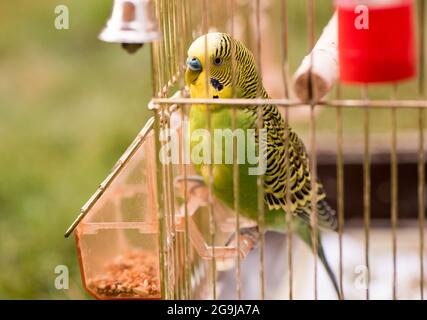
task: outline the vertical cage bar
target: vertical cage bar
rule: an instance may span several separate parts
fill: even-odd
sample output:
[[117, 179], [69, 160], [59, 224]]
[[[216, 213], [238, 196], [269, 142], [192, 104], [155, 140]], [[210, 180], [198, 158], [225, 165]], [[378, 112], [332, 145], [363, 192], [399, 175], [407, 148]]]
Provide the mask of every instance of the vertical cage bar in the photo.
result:
[[[168, 235], [170, 239], [169, 243], [170, 243], [171, 258], [170, 262], [172, 271], [172, 282], [173, 294], [174, 300], [178, 298], [175, 294], [179, 293], [177, 279], [178, 281], [178, 267], [177, 263], [178, 259], [176, 231], [175, 214], [175, 197], [173, 185], [173, 166], [170, 162], [166, 166], [166, 189], [168, 193], [169, 216], [169, 222], [170, 229]], [[167, 132], [171, 132], [170, 119], [171, 114], [170, 112], [170, 108], [168, 105], [165, 120], [165, 125]]]
[[179, 54], [177, 51], [178, 46], [177, 45], [177, 33], [178, 29], [177, 16], [177, 3], [176, 5], [177, 0], [172, 0], [171, 3], [173, 20], [172, 21], [172, 26], [173, 34], [172, 32], [173, 42], [173, 54], [174, 62], [173, 60], [174, 68], [173, 82], [177, 81], [177, 77], [181, 76], [177, 73], [180, 71], [178, 62], [178, 58]]
[[[240, 210], [239, 206], [240, 196], [239, 165], [237, 161], [237, 141], [233, 136], [233, 201], [234, 211], [236, 216], [235, 221], [236, 253], [236, 295], [237, 299], [241, 300], [241, 261], [240, 252], [241, 248], [240, 243], [241, 239], [240, 234]], [[235, 132], [237, 125], [237, 107], [233, 105], [232, 110], [232, 131]]]
[[184, 79], [185, 67], [184, 69], [186, 55], [185, 50], [186, 52], [188, 38], [187, 19], [188, 19], [185, 14], [186, 10], [185, 5], [186, 7], [186, 0], [177, 0], [177, 19], [178, 23], [177, 40], [177, 46], [179, 51], [178, 60], [178, 67], [180, 86], [182, 94], [185, 89], [185, 84]]
[[157, 179], [156, 183], [157, 189], [157, 206], [158, 218], [159, 238], [158, 236], [159, 244], [160, 265], [161, 273], [161, 289], [162, 299], [167, 299], [168, 297], [167, 293], [168, 281], [168, 274], [166, 266], [166, 258], [167, 254], [166, 243], [166, 233], [164, 213], [164, 195], [162, 191], [162, 185], [163, 175], [162, 164], [160, 160], [160, 152], [161, 148], [160, 141], [161, 120], [159, 115], [159, 111], [156, 107], [154, 110], [154, 116], [155, 120], [154, 124], [155, 144], [155, 154], [154, 154], [156, 165], [156, 175]]
[[[369, 109], [366, 105], [364, 108], [364, 148], [363, 175], [364, 187], [363, 194], [364, 192], [363, 201], [364, 222], [365, 238], [365, 265], [367, 269], [366, 280], [366, 300], [370, 300], [370, 263], [369, 259], [370, 239], [370, 219], [371, 209], [370, 198], [371, 188], [370, 165], [370, 128]], [[364, 101], [368, 102], [368, 88], [366, 84], [362, 89], [362, 94]]]
[[[161, 295], [163, 300], [167, 298], [166, 291], [168, 284], [167, 280], [168, 276], [167, 270], [165, 266], [166, 259], [165, 250], [166, 243], [165, 239], [166, 235], [164, 216], [164, 195], [162, 192], [161, 182], [163, 177], [162, 172], [162, 165], [160, 159], [160, 151], [161, 147], [160, 142], [160, 136], [161, 122], [158, 110], [158, 105], [154, 109], [154, 129], [155, 151], [154, 157], [156, 172], [157, 202], [158, 222], [158, 232], [159, 234], [158, 239], [161, 281]], [[158, 70], [163, 71], [161, 66], [162, 50], [161, 41], [152, 43], [151, 47], [152, 49], [152, 67], [151, 71], [152, 75], [153, 91], [153, 96], [159, 96], [162, 86], [162, 79], [163, 73]], [[159, 4], [160, 1], [155, 1], [155, 12], [157, 21], [161, 22], [161, 7]]]
[[[260, 298], [265, 300], [265, 270], [264, 253], [265, 245], [264, 210], [264, 177], [262, 173], [257, 176], [258, 214], [258, 225], [260, 238], [259, 247], [259, 271], [260, 293]], [[255, 16], [256, 22], [256, 52], [257, 50], [256, 58], [257, 68], [259, 75], [257, 86], [257, 98], [263, 98], [262, 78], [261, 57], [261, 36], [260, 0], [256, 0]], [[264, 156], [261, 149], [262, 144], [261, 139], [261, 133], [264, 126], [263, 121], [263, 106], [258, 106], [258, 114], [259, 150], [260, 158], [261, 160]]]
[[426, 12], [425, 0], [418, 0], [418, 21], [419, 25], [418, 29], [419, 35], [419, 71], [418, 88], [419, 94], [421, 98], [425, 98], [425, 72], [426, 74], [425, 53], [426, 40], [425, 38], [426, 32], [425, 10]]
[[187, 299], [186, 296], [185, 272], [185, 253], [183, 249], [184, 248], [185, 248], [184, 238], [183, 238], [182, 234], [177, 232], [177, 245], [179, 249], [178, 252], [178, 262], [177, 262], [179, 267], [178, 270], [178, 276], [179, 294], [178, 299], [183, 300]]
[[[285, 164], [287, 169], [286, 186], [286, 215], [287, 247], [287, 262], [288, 284], [288, 299], [293, 301], [293, 263], [292, 246], [293, 242], [292, 235], [292, 212], [290, 188], [291, 174], [290, 169], [289, 138], [290, 134], [289, 117], [289, 108], [285, 106]], [[284, 95], [286, 99], [289, 99], [288, 69], [288, 13], [287, 0], [281, 0], [282, 33], [282, 73], [284, 88]]]
[[[174, 261], [173, 249], [172, 234], [172, 223], [171, 219], [172, 215], [171, 208], [171, 199], [169, 187], [169, 165], [162, 163], [162, 184], [164, 199], [164, 214], [165, 236], [166, 263], [168, 279], [167, 280], [168, 287], [167, 288], [167, 295], [168, 299], [175, 299], [175, 284]], [[161, 114], [160, 117], [160, 133], [161, 141], [166, 141], [166, 133], [168, 126], [168, 116], [164, 110], [169, 107], [161, 104], [160, 109]]]
[[293, 301], [293, 226], [292, 221], [293, 215], [291, 201], [291, 173], [290, 169], [291, 165], [290, 160], [290, 145], [289, 141], [290, 137], [289, 114], [289, 110], [288, 107], [285, 107], [285, 160], [285, 164], [287, 169], [286, 180], [286, 214], [285, 218], [287, 235], [287, 255], [288, 289], [288, 299]]
[[425, 209], [425, 201], [424, 197], [425, 193], [425, 170], [424, 141], [424, 111], [421, 107], [418, 111], [419, 142], [418, 163], [418, 207], [419, 229], [419, 234], [420, 244], [419, 248], [420, 262], [420, 299], [424, 301], [424, 248], [425, 244], [424, 243]]
[[[419, 250], [420, 272], [420, 299], [424, 301], [424, 241], [425, 213], [425, 167], [424, 144], [424, 117], [425, 113], [423, 108], [419, 108], [418, 113], [419, 148], [418, 157], [418, 208], [419, 230]], [[419, 0], [419, 5], [418, 9], [419, 13], [419, 57], [419, 94], [420, 98], [425, 99], [425, 67], [426, 69], [425, 60], [425, 30], [426, 26], [425, 21], [425, 0]]]
[[153, 45], [152, 43], [152, 66], [153, 64], [152, 70], [153, 88], [154, 94], [153, 92], [153, 97], [159, 97], [161, 96], [160, 91], [161, 93], [161, 75], [159, 71], [160, 70], [160, 50], [159, 45], [158, 43], [154, 43]]
[[184, 13], [187, 18], [186, 20], [187, 24], [186, 23], [187, 33], [187, 44], [190, 44], [193, 36], [192, 32], [194, 31], [193, 21], [190, 8], [191, 0], [184, 0], [185, 8], [185, 13]]
[[177, 62], [176, 41], [176, 21], [175, 14], [176, 16], [175, 6], [174, 2], [177, 0], [170, 0], [168, 1], [169, 7], [169, 12], [170, 10], [169, 17], [170, 34], [171, 50], [171, 58], [170, 56], [172, 68], [171, 85], [175, 83], [176, 81], [176, 77], [178, 69], [177, 68]]
[[[187, 8], [188, 4], [187, 0], [183, 0], [179, 1], [177, 2], [181, 4], [181, 9], [179, 15], [181, 16], [183, 29], [182, 28], [182, 33], [179, 33], [179, 36], [183, 35], [182, 39], [185, 41], [179, 41], [179, 43], [184, 43], [184, 48], [187, 48], [187, 46], [189, 42], [189, 24], [188, 26], [189, 17], [187, 13]], [[185, 61], [181, 61], [182, 64]]]
[[[189, 223], [188, 204], [188, 186], [187, 159], [188, 155], [186, 154], [187, 150], [186, 146], [188, 142], [188, 137], [186, 133], [187, 105], [182, 104], [180, 109], [181, 121], [181, 169], [183, 177], [183, 185], [184, 229], [184, 234], [183, 238], [184, 246], [183, 264], [184, 294], [184, 299], [191, 299], [191, 273]], [[184, 41], [179, 41], [179, 59], [178, 67], [179, 69], [179, 84], [181, 95], [184, 95], [185, 90], [184, 71], [185, 73], [184, 67], [186, 43], [188, 40], [188, 30], [186, 12], [187, 0], [182, 1], [178, 1], [178, 6], [177, 10], [181, 19], [178, 19], [178, 28], [179, 26], [178, 34], [183, 35]]]
[[289, 49], [288, 44], [289, 40], [288, 27], [288, 5], [287, 0], [281, 0], [281, 16], [282, 22], [281, 26], [282, 34], [281, 32], [282, 40], [282, 74], [284, 89], [284, 97], [289, 100], [289, 85], [288, 81], [289, 63], [289, 55], [288, 53]]
[[[184, 259], [185, 277], [185, 291], [187, 299], [191, 299], [191, 277], [190, 244], [189, 223], [188, 200], [188, 187], [187, 156], [188, 158], [186, 144], [190, 142], [185, 139], [189, 139], [188, 138], [185, 131], [185, 127], [184, 125], [182, 135], [182, 159], [181, 157], [182, 165], [182, 169], [184, 180], [184, 220], [184, 224], [185, 255]], [[181, 120], [183, 125], [187, 119], [187, 106], [183, 104], [181, 112]]]
[[[310, 161], [311, 181], [311, 214], [310, 218], [311, 232], [312, 246], [314, 258], [314, 277], [313, 281], [314, 285], [314, 299], [318, 300], [318, 239], [317, 216], [317, 157], [316, 134], [315, 106], [316, 107], [315, 98], [313, 92], [315, 78], [312, 76], [312, 71], [314, 55], [310, 55], [309, 84], [310, 112], [310, 145], [311, 151], [310, 153], [311, 157]], [[315, 0], [308, 0], [307, 4], [308, 28], [308, 41], [309, 51], [311, 51], [315, 43]]]
[[[181, 252], [181, 248], [176, 229], [175, 206], [175, 201], [176, 201], [173, 181], [174, 179], [174, 165], [169, 163], [169, 185], [171, 198], [172, 222], [172, 232], [171, 236], [172, 240], [172, 247], [174, 251], [174, 268], [176, 293], [176, 299], [182, 299], [182, 283], [181, 268], [182, 264], [180, 262]], [[177, 40], [177, 32], [181, 29], [177, 17], [177, 0], [172, 0], [171, 3], [173, 20], [172, 23], [173, 35], [172, 33], [173, 41], [173, 47], [174, 67], [175, 69], [173, 82], [177, 82], [181, 78], [179, 74], [178, 74], [180, 70], [178, 62], [180, 55], [180, 51], [178, 47]], [[168, 112], [169, 113], [168, 122], [168, 129], [171, 130], [171, 121], [172, 111], [170, 106]], [[175, 78], [178, 76], [180, 78]]]
[[151, 46], [151, 64], [152, 68], [151, 68], [152, 88], [152, 93], [153, 97], [156, 97], [158, 92], [158, 72], [157, 74], [158, 66], [157, 47], [156, 43], [152, 43]]
[[[212, 150], [211, 151], [209, 155], [208, 172], [208, 201], [209, 223], [209, 228], [211, 245], [212, 263], [212, 275], [211, 279], [212, 291], [212, 299], [216, 300], [217, 296], [216, 280], [217, 278], [216, 264], [215, 249], [215, 235], [216, 231], [213, 204], [213, 179]], [[209, 88], [210, 60], [208, 54], [208, 38], [205, 37], [204, 45], [205, 55], [205, 72], [206, 76], [205, 78], [206, 98], [209, 98]], [[209, 15], [209, 6], [207, 0], [203, 0], [202, 9], [203, 15], [202, 28], [205, 35], [208, 33], [209, 27], [209, 23], [208, 19]], [[212, 116], [211, 105], [207, 105], [207, 130], [208, 130], [210, 139], [212, 139]], [[208, 147], [212, 149], [211, 142]]]
[[165, 88], [168, 77], [167, 72], [168, 68], [167, 67], [167, 56], [166, 52], [167, 48], [166, 31], [165, 16], [164, 0], [159, 0], [158, 3], [159, 3], [158, 10], [159, 19], [162, 31], [162, 40], [160, 45], [159, 43], [160, 51], [160, 58], [159, 65], [161, 66], [160, 79], [160, 91], [161, 89], [160, 95], [165, 98], [166, 94], [166, 90]]
[[[159, 158], [160, 152], [160, 119], [158, 111], [154, 107], [154, 120], [155, 118], [154, 127], [155, 151], [154, 157], [156, 172], [157, 201], [158, 223], [158, 238], [159, 254], [160, 266], [161, 288], [161, 295], [162, 299], [166, 299], [166, 289], [168, 285], [167, 280], [168, 275], [165, 266], [166, 259], [165, 252], [165, 239], [164, 210], [163, 194], [161, 186], [162, 176], [162, 165]], [[160, 41], [151, 44], [151, 53], [152, 67], [151, 71], [153, 88], [153, 96], [157, 96], [161, 89], [161, 84], [162, 78], [159, 72], [161, 55], [160, 48]], [[155, 7], [156, 16], [159, 22], [160, 20], [160, 8], [156, 0]]]
[[[391, 147], [391, 213], [392, 239], [392, 257], [393, 262], [392, 289], [392, 294], [393, 300], [397, 300], [397, 234], [398, 212], [398, 170], [397, 147], [397, 109], [392, 107], [391, 112], [391, 126], [392, 130]], [[392, 100], [396, 101], [397, 97], [397, 84], [392, 86]]]
[[166, 0], [166, 13], [167, 17], [168, 41], [169, 51], [168, 60], [170, 68], [170, 74], [168, 80], [168, 87], [169, 87], [171, 83], [175, 73], [174, 64], [174, 57], [175, 55], [173, 49], [173, 32], [174, 34], [173, 25], [173, 15], [172, 4], [173, 0]]
[[170, 70], [168, 60], [168, 48], [167, 27], [167, 18], [166, 13], [165, 2], [166, 1], [162, 0], [162, 5], [160, 13], [161, 13], [163, 26], [163, 59], [162, 64], [163, 62], [163, 71], [164, 71], [163, 75], [164, 75], [162, 83], [162, 96], [165, 97], [167, 96], [167, 83], [170, 77]]
[[[153, 87], [155, 91], [153, 96], [161, 97], [162, 82], [163, 74], [162, 54], [163, 32], [162, 35], [162, 39], [158, 41], [152, 43], [153, 61], [152, 67], [152, 71]], [[161, 7], [160, 6], [160, 1], [155, 1], [155, 10], [156, 18], [159, 23], [160, 28], [161, 26], [161, 22], [162, 20], [160, 12]]]
[[[337, 146], [337, 173], [337, 199], [338, 221], [339, 247], [339, 277], [340, 299], [343, 300], [344, 298], [343, 273], [343, 247], [344, 217], [344, 171], [343, 148], [343, 127], [342, 110], [342, 106], [338, 106], [336, 109], [337, 141], [336, 140]], [[337, 99], [340, 100], [341, 98], [341, 86], [338, 82], [337, 87]]]
[[170, 12], [169, 8], [170, 0], [164, 0], [164, 8], [165, 30], [167, 37], [165, 37], [166, 47], [166, 61], [168, 68], [168, 73], [166, 86], [169, 86], [173, 75], [173, 68], [172, 59], [173, 51], [172, 53], [171, 34], [172, 34], [171, 29], [171, 25]]
[[316, 105], [310, 105], [310, 132], [311, 164], [310, 168], [311, 174], [311, 215], [310, 219], [311, 233], [312, 244], [314, 263], [314, 276], [313, 280], [314, 288], [314, 299], [317, 300], [318, 298], [318, 239], [317, 216], [317, 187], [316, 178], [317, 174], [316, 155], [315, 157], [316, 149], [316, 123], [314, 110]]
[[[240, 243], [241, 239], [240, 234], [240, 185], [239, 165], [237, 161], [237, 139], [233, 138], [233, 198], [234, 202], [233, 204], [235, 215], [235, 226], [236, 248], [236, 297], [239, 301], [241, 298], [241, 261], [240, 252], [241, 248]], [[236, 98], [235, 81], [236, 62], [235, 57], [235, 46], [233, 41], [231, 41], [231, 82], [232, 98]], [[235, 13], [234, 0], [229, 0], [230, 14], [230, 35], [234, 40], [234, 15]], [[232, 130], [234, 133], [237, 128], [237, 108], [234, 104], [232, 107]]]

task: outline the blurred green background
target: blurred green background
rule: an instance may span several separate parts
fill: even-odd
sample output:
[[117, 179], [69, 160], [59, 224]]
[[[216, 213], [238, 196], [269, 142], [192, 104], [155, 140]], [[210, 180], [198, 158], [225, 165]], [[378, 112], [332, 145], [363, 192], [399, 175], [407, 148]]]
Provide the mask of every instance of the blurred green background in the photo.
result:
[[[0, 299], [30, 298], [35, 299], [82, 299], [88, 297], [82, 289], [75, 248], [74, 238], [64, 239], [63, 234], [78, 213], [80, 208], [95, 190], [150, 116], [146, 106], [151, 96], [150, 51], [148, 45], [134, 55], [128, 55], [117, 45], [103, 43], [96, 39], [111, 11], [111, 2], [103, 0], [34, 0], [0, 1]], [[290, 32], [290, 53], [291, 71], [295, 68], [307, 51], [306, 26], [306, 10], [303, 0], [290, 0], [289, 4]], [[70, 11], [70, 30], [56, 30], [54, 26], [55, 6], [66, 4]], [[67, 265], [70, 271], [70, 289], [61, 291], [54, 288], [56, 265]], [[331, 1], [322, 0], [318, 2], [317, 31], [327, 22], [332, 11]], [[318, 129], [333, 130], [335, 125], [335, 113], [325, 112], [319, 116]], [[349, 128], [360, 131], [361, 112], [357, 117], [349, 113], [346, 119]], [[416, 128], [416, 118], [400, 116], [399, 126], [407, 129]], [[417, 91], [413, 81], [399, 90], [402, 96], [413, 97]], [[388, 97], [391, 89], [379, 87], [372, 92], [373, 97]], [[345, 88], [344, 95], [358, 98], [359, 88]], [[278, 10], [271, 13], [279, 20]]]
[[[103, 0], [42, 1], [0, 1], [0, 255], [0, 298], [84, 298], [77, 262], [74, 238], [64, 239], [63, 234], [76, 215], [144, 124], [149, 115], [146, 107], [151, 95], [149, 48], [145, 48], [131, 57], [117, 46], [100, 42], [96, 37], [104, 25], [111, 9], [111, 2]], [[70, 270], [70, 290], [59, 291], [54, 288], [54, 268], [58, 265], [67, 265]], [[60, 4], [68, 5], [70, 15], [70, 30], [58, 30], [54, 28], [55, 7]]]

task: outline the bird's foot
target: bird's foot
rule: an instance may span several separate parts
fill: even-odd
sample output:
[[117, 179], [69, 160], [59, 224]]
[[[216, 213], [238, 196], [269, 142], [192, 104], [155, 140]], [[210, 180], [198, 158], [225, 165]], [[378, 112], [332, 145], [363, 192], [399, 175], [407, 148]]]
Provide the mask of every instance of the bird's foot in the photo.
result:
[[174, 183], [176, 186], [180, 186], [186, 182], [191, 185], [194, 186], [198, 187], [199, 186], [205, 186], [203, 177], [196, 175], [189, 175], [185, 176], [183, 175], [179, 175], [174, 178]]
[[[204, 182], [203, 177], [195, 175], [188, 175], [185, 177], [180, 175], [175, 177], [174, 182], [174, 186], [178, 188], [182, 194], [180, 196], [183, 198], [189, 197], [190, 195], [194, 195], [199, 197], [206, 201], [207, 197], [207, 188]], [[183, 194], [185, 189], [187, 189], [187, 194]]]
[[236, 236], [238, 235], [234, 232], [227, 241], [225, 245], [228, 246], [237, 247], [237, 238], [239, 238], [239, 254], [242, 259], [246, 257], [249, 252], [257, 245], [259, 238], [259, 229], [257, 225], [253, 227], [249, 227], [240, 229], [239, 233], [239, 237]]

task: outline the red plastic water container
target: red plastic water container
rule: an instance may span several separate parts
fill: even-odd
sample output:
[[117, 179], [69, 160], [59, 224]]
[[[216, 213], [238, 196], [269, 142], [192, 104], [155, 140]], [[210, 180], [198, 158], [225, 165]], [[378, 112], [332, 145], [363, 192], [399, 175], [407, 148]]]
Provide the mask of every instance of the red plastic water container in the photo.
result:
[[338, 12], [338, 40], [341, 81], [352, 83], [376, 83], [395, 82], [411, 78], [416, 75], [416, 59], [414, 17], [414, 4], [412, 0], [335, 0]]

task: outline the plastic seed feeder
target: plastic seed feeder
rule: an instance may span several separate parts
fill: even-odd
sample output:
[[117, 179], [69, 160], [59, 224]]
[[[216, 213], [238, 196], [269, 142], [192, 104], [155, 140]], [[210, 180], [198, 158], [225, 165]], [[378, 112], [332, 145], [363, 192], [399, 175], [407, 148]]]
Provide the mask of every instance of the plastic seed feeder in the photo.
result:
[[412, 0], [336, 0], [338, 15], [338, 33], [340, 72], [340, 77], [343, 82], [356, 83], [375, 83], [396, 82], [414, 77], [416, 73], [416, 63], [414, 25], [414, 5]]
[[139, 144], [138, 140], [127, 151], [95, 194], [82, 209], [84, 217], [75, 230], [83, 283], [86, 290], [98, 299], [112, 298], [130, 298], [157, 299], [161, 298], [157, 213], [154, 211], [156, 198], [154, 193], [150, 192], [156, 183], [152, 174], [153, 170], [153, 163], [150, 159], [153, 155], [154, 141], [152, 132], [145, 128], [141, 133], [140, 139], [144, 139], [144, 143]]
[[[164, 165], [157, 162], [156, 155], [154, 120], [150, 119], [146, 125], [93, 196], [82, 209], [80, 215], [67, 232], [67, 236], [74, 230], [77, 243], [83, 285], [88, 292], [97, 299], [162, 299], [186, 297], [199, 298], [209, 298], [211, 292], [208, 288], [212, 280], [212, 259], [215, 258], [215, 268], [220, 271], [232, 267], [238, 253], [243, 259], [256, 243], [240, 236], [240, 252], [237, 253], [235, 241], [228, 244], [230, 237], [236, 230], [234, 214], [215, 199], [213, 204], [215, 212], [215, 243], [211, 242], [208, 196], [208, 191], [201, 178], [196, 176], [188, 164], [188, 177], [182, 177], [182, 164]], [[241, 227], [251, 226], [251, 222], [242, 218]], [[161, 121], [162, 125], [174, 122], [167, 119]], [[179, 134], [181, 128], [177, 127], [171, 129]], [[180, 119], [179, 111], [172, 114]], [[189, 249], [186, 253], [187, 240]], [[180, 126], [180, 121], [174, 121]], [[188, 284], [185, 292], [184, 287]]]

